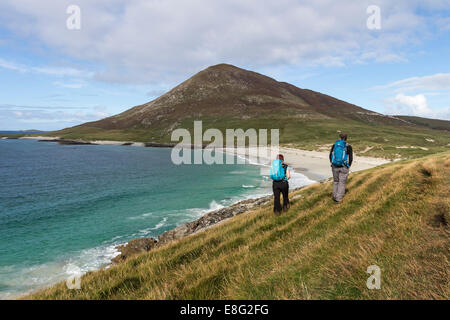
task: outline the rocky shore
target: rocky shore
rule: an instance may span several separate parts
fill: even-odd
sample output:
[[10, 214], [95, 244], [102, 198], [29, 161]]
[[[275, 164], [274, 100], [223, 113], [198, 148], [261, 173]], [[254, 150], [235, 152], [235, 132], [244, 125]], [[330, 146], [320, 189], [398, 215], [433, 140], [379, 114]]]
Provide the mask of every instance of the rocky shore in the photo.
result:
[[[119, 263], [134, 255], [152, 250], [153, 249], [188, 236], [205, 230], [213, 226], [217, 225], [230, 218], [244, 213], [261, 206], [269, 204], [273, 196], [269, 195], [260, 198], [244, 200], [228, 207], [209, 212], [193, 222], [188, 222], [173, 229], [165, 232], [158, 236], [158, 239], [150, 238], [140, 238], [132, 240], [125, 244], [115, 248], [120, 251], [119, 255], [112, 259], [113, 264]], [[302, 188], [298, 188], [293, 191], [297, 190]]]
[[[165, 232], [158, 236], [158, 239], [150, 238], [142, 238], [134, 239], [125, 244], [115, 247], [121, 253], [112, 259], [112, 263], [116, 264], [124, 261], [128, 258], [134, 255], [150, 251], [151, 250], [186, 237], [206, 230], [211, 227], [215, 226], [233, 217], [250, 211], [253, 209], [269, 204], [272, 199], [272, 194], [258, 198], [244, 200], [225, 208], [218, 209], [207, 213], [195, 221], [188, 222], [173, 229]], [[302, 195], [297, 195], [289, 198], [292, 200], [298, 199]], [[293, 192], [297, 191], [305, 187], [299, 187], [290, 191]], [[323, 184], [326, 180], [318, 182]]]

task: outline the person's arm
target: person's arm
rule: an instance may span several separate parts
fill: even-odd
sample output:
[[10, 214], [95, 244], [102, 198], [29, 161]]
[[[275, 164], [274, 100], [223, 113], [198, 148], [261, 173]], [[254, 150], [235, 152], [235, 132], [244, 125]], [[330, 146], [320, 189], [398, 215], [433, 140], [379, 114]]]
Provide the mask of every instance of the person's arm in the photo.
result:
[[349, 168], [352, 164], [353, 160], [353, 155], [352, 146], [350, 145], [348, 145], [347, 149], [349, 160]]
[[285, 175], [287, 180], [289, 180], [291, 176], [290, 172], [289, 167], [287, 164], [283, 163], [283, 167], [285, 171]]
[[334, 148], [334, 144], [333, 144], [330, 151], [329, 156], [329, 160], [331, 164], [332, 161], [332, 155]]

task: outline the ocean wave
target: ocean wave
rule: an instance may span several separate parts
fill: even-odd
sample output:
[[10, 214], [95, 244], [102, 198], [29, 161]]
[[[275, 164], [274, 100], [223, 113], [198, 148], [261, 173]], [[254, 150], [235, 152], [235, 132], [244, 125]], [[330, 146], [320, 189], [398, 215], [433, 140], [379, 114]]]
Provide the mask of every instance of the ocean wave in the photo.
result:
[[306, 176], [303, 174], [295, 172], [292, 168], [291, 171], [291, 178], [289, 181], [289, 186], [291, 189], [305, 186], [317, 182], [315, 181], [310, 179]]
[[146, 218], [154, 215], [156, 213], [152, 212], [147, 212], [149, 213], [145, 213], [137, 216], [128, 217], [128, 219], [133, 220], [141, 219], [145, 219]]
[[18, 265], [5, 267], [0, 268], [0, 285], [8, 289], [0, 293], [0, 299], [14, 299], [32, 292], [32, 291], [50, 286], [58, 282], [66, 280], [72, 276], [81, 276], [87, 272], [97, 270], [103, 267], [108, 267], [112, 259], [120, 253], [116, 248], [119, 243], [104, 245], [80, 251], [69, 258], [45, 263], [43, 264], [28, 266], [22, 266]]
[[167, 217], [164, 217], [161, 221], [157, 223], [154, 227], [150, 227], [145, 229], [139, 230], [137, 234], [133, 234], [133, 236], [139, 235], [137, 236], [143, 237], [151, 235], [154, 235], [154, 231], [155, 231], [162, 228], [168, 224], [165, 223], [169, 220], [168, 219]]
[[[256, 158], [250, 157], [242, 155], [236, 155], [236, 157], [242, 160], [243, 164], [247, 164], [259, 166], [264, 166], [267, 165], [262, 163]], [[237, 163], [240, 164], [241, 164], [241, 161], [238, 160]]]
[[218, 203], [214, 200], [213, 199], [210, 203], [208, 208], [195, 208], [187, 209], [186, 211], [188, 216], [193, 217], [198, 217], [202, 216], [207, 213], [213, 211], [221, 209], [225, 207], [225, 205]]

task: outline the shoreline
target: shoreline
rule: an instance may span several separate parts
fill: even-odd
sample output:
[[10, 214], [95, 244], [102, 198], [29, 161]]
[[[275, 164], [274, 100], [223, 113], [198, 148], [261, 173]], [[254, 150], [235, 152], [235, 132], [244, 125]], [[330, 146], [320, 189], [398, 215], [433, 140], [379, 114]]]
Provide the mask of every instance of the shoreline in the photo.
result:
[[[225, 221], [234, 216], [246, 213], [254, 209], [268, 204], [272, 200], [272, 196], [269, 192], [267, 195], [259, 195], [254, 198], [248, 198], [240, 200], [226, 207], [206, 212], [204, 215], [193, 221], [185, 223], [170, 230], [166, 231], [154, 238], [136, 238], [126, 242], [118, 244], [115, 248], [118, 252], [117, 256], [112, 257], [109, 264], [97, 270], [110, 267], [125, 260], [129, 256], [134, 254], [147, 252], [154, 248], [173, 242], [193, 234], [204, 231]], [[279, 152], [284, 154], [286, 161], [294, 170], [294, 172], [299, 173], [306, 177], [314, 182], [298, 187], [293, 187], [290, 191], [290, 193], [297, 191], [309, 185], [316, 183], [322, 183], [331, 177], [331, 171], [328, 159], [328, 153], [280, 147]], [[127, 141], [118, 141], [96, 140], [89, 141], [77, 140], [63, 140], [62, 144], [103, 145], [130, 146], [149, 147], [173, 147], [173, 146], [157, 144], [157, 146]], [[230, 150], [223, 148], [221, 152], [235, 155], [244, 159], [246, 164], [251, 164], [269, 168], [271, 161], [270, 157], [259, 157], [256, 161], [247, 154], [252, 153], [245, 149], [234, 148]], [[363, 170], [369, 168], [382, 164], [391, 162], [383, 159], [375, 158], [354, 157], [355, 161], [365, 160], [355, 171]], [[50, 137], [37, 136], [33, 137], [21, 137], [17, 139], [32, 140], [37, 140], [43, 142], [53, 142], [62, 143], [60, 137]], [[38, 291], [44, 288], [35, 289]]]
[[[267, 153], [270, 157], [259, 157], [256, 159], [248, 156], [252, 154], [257, 154], [256, 148], [233, 148], [231, 151], [224, 147], [224, 152], [234, 154], [238, 156], [244, 157], [249, 160], [269, 167], [274, 157], [279, 153], [284, 155], [285, 161], [295, 172], [300, 173], [312, 180], [320, 182], [320, 181], [328, 179], [332, 177], [332, 172], [329, 157], [329, 152], [319, 151], [313, 151], [283, 147], [277, 148], [269, 148]], [[392, 161], [380, 158], [358, 156], [354, 153], [353, 162], [349, 172], [355, 172], [371, 168], [388, 163], [392, 162]]]
[[[195, 220], [187, 222], [172, 229], [164, 232], [156, 237], [139, 238], [133, 239], [116, 247], [120, 254], [113, 258], [109, 267], [124, 261], [130, 256], [141, 253], [147, 252], [151, 250], [194, 234], [205, 231], [210, 228], [218, 225], [237, 215], [248, 213], [256, 208], [269, 204], [272, 200], [273, 196], [271, 192], [254, 197], [245, 198], [229, 205], [223, 208], [209, 211]], [[224, 148], [218, 152], [228, 154], [232, 154], [240, 157], [244, 157], [245, 164], [250, 165], [267, 166], [266, 161], [270, 164], [271, 160], [267, 158], [252, 159], [246, 155], [234, 153]], [[323, 183], [329, 178], [325, 178], [318, 180], [314, 180], [302, 173], [301, 174], [309, 180], [304, 185], [298, 186], [290, 186], [289, 194], [296, 192], [310, 185]], [[270, 174], [268, 170], [264, 174]], [[294, 172], [294, 175], [300, 173]]]
[[[150, 237], [135, 238], [126, 242], [113, 245], [118, 254], [111, 258], [109, 263], [97, 269], [88, 272], [94, 272], [108, 269], [127, 260], [129, 258], [136, 255], [145, 253], [157, 248], [161, 247], [198, 233], [204, 232], [211, 228], [219, 225], [225, 222], [231, 218], [238, 215], [245, 214], [269, 204], [272, 199], [272, 195], [265, 195], [254, 198], [249, 198], [238, 201], [226, 207], [209, 211], [200, 217], [192, 221], [184, 223], [172, 229], [166, 231], [160, 234], [156, 238]], [[18, 300], [23, 299], [30, 295], [55, 285], [60, 282], [54, 282], [56, 283], [44, 285], [39, 288], [33, 289], [23, 293], [19, 293], [6, 300]], [[301, 187], [293, 188], [289, 193], [296, 192], [310, 185], [309, 184]], [[299, 198], [294, 196], [289, 198], [293, 200]], [[81, 274], [77, 274], [77, 276], [82, 276], [86, 273]], [[326, 181], [318, 181], [317, 183], [323, 183]]]
[[[269, 195], [259, 197], [241, 200], [224, 208], [209, 211], [199, 218], [193, 221], [187, 222], [164, 232], [155, 238], [151, 237], [136, 238], [115, 247], [120, 253], [112, 259], [108, 268], [124, 261], [134, 255], [147, 252], [159, 247], [198, 233], [205, 231], [210, 228], [218, 225], [237, 215], [244, 214], [256, 208], [269, 204], [273, 196]], [[291, 191], [299, 190], [304, 187], [301, 187]]]
[[[308, 178], [315, 181], [320, 181], [332, 177], [332, 174], [329, 161], [329, 152], [325, 151], [315, 151], [305, 150], [287, 147], [283, 147], [276, 148], [267, 147], [267, 156], [258, 156], [256, 159], [250, 155], [257, 154], [256, 147], [233, 148], [230, 150], [227, 148], [215, 148], [222, 152], [242, 157], [250, 164], [269, 166], [274, 156], [278, 153], [283, 154], [286, 162], [295, 172], [303, 174]], [[26, 136], [13, 139], [37, 140], [41, 142], [55, 142], [64, 145], [108, 145], [125, 146], [148, 147], [172, 148], [178, 144], [172, 143], [140, 142], [130, 141], [98, 140], [64, 139], [59, 137], [37, 136]], [[354, 153], [352, 166], [350, 172], [356, 172], [392, 162], [393, 161], [382, 158], [360, 156]], [[190, 147], [195, 148], [192, 144]], [[206, 144], [201, 147], [205, 148]]]

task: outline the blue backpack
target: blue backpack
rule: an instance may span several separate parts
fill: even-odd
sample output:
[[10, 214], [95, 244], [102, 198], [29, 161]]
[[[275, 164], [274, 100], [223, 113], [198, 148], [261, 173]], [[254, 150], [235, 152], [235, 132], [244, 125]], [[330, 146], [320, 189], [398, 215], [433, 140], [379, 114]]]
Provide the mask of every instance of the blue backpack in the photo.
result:
[[335, 166], [340, 167], [344, 166], [344, 165], [348, 167], [349, 166], [348, 162], [348, 158], [346, 142], [343, 140], [337, 140], [334, 145], [334, 148], [332, 154], [332, 164]]
[[270, 170], [270, 178], [275, 181], [280, 181], [284, 179], [285, 177], [285, 170], [282, 165], [282, 161], [280, 159], [276, 159], [274, 160], [273, 160], [271, 169]]

